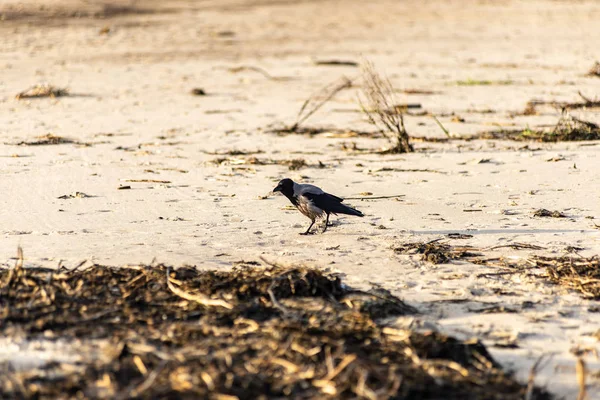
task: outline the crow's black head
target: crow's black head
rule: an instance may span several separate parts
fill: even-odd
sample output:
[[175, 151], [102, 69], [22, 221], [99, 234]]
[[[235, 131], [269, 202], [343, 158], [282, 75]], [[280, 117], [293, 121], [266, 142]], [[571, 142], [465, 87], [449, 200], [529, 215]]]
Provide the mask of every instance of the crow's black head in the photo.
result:
[[294, 183], [291, 179], [287, 178], [286, 178], [282, 180], [278, 183], [278, 185], [273, 190], [273, 192], [280, 192], [289, 198], [293, 196], [294, 194], [293, 187]]

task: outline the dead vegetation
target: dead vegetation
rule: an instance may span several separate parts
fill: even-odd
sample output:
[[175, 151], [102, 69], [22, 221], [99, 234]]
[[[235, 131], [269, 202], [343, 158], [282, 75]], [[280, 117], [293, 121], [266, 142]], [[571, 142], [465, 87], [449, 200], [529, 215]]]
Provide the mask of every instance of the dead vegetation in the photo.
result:
[[600, 140], [600, 126], [595, 123], [579, 119], [571, 115], [565, 110], [564, 110], [557, 123], [551, 131], [526, 129], [503, 130], [481, 132], [470, 139], [491, 139], [521, 141], [553, 142], [572, 141]]
[[579, 96], [582, 98], [583, 102], [558, 103], [561, 109], [571, 109], [592, 108], [596, 108], [600, 107], [600, 100], [596, 99], [591, 99], [585, 96], [580, 92], [578, 92]]
[[196, 96], [206, 96], [207, 94], [207, 92], [202, 88], [193, 88], [192, 90], [191, 88], [190, 94]]
[[256, 72], [262, 75], [269, 80], [278, 81], [288, 81], [294, 78], [279, 76], [272, 76], [269, 72], [262, 68], [250, 65], [242, 65], [239, 66], [227, 68], [228, 71], [232, 73], [238, 73], [246, 71], [251, 71]]
[[526, 105], [525, 110], [519, 114], [522, 115], [537, 115], [538, 113], [537, 107], [545, 105], [551, 106], [556, 109], [564, 111], [566, 110], [579, 109], [596, 108], [600, 107], [600, 100], [596, 99], [592, 99], [584, 95], [579, 91], [578, 94], [583, 101], [573, 102], [560, 102], [554, 101], [534, 100], [530, 100]]
[[68, 89], [64, 88], [59, 88], [49, 84], [40, 84], [33, 86], [26, 90], [17, 94], [15, 98], [19, 100], [22, 99], [43, 98], [47, 97], [54, 98], [61, 97], [70, 95]]
[[23, 141], [13, 144], [20, 146], [36, 146], [48, 145], [71, 144], [83, 144], [72, 139], [63, 137], [48, 133], [48, 134], [36, 137], [35, 140], [27, 141]]
[[555, 210], [556, 211], [552, 211], [545, 209], [539, 209], [534, 212], [533, 216], [537, 217], [541, 217], [562, 218], [566, 218], [566, 215], [559, 211]]
[[[522, 399], [528, 389], [500, 369], [483, 345], [476, 341], [463, 342], [437, 333], [423, 333], [389, 328], [382, 325], [383, 318], [414, 313], [414, 309], [384, 290], [355, 291], [342, 284], [338, 276], [305, 267], [255, 266], [244, 263], [228, 271], [201, 271], [187, 266], [175, 270], [163, 265], [114, 268], [96, 265], [82, 270], [23, 268], [21, 253], [15, 268], [0, 270], [0, 304], [3, 321], [1, 332], [6, 338], [24, 334], [30, 340], [52, 337], [72, 341], [110, 340], [111, 357], [76, 365], [52, 362], [39, 369], [16, 371], [6, 367], [0, 378], [0, 397], [55, 398], [75, 397], [146, 398], [295, 398], [299, 399], [320, 398]], [[535, 388], [533, 398], [549, 399], [548, 393]]]
[[583, 297], [589, 299], [600, 300], [600, 257], [594, 256], [587, 258], [572, 254], [570, 255], [555, 257], [535, 257], [533, 260], [539, 268], [545, 268], [550, 281], [557, 284], [580, 292]]
[[269, 132], [280, 134], [289, 134], [293, 133], [304, 134], [309, 134], [313, 135], [325, 132], [328, 129], [322, 128], [314, 128], [302, 126], [306, 121], [326, 104], [330, 101], [340, 92], [351, 87], [352, 87], [352, 81], [346, 77], [342, 77], [334, 82], [327, 85], [311, 95], [305, 100], [300, 109], [293, 124], [284, 128], [272, 129]]
[[[393, 248], [396, 253], [411, 255], [421, 255], [421, 260], [435, 264], [448, 263], [459, 260], [484, 266], [498, 268], [500, 272], [483, 272], [476, 276], [486, 278], [525, 273], [536, 279], [545, 279], [552, 283], [578, 292], [586, 299], [600, 300], [600, 257], [596, 255], [591, 257], [584, 257], [577, 254], [578, 248], [569, 247], [565, 250], [570, 253], [563, 256], [555, 256], [531, 255], [527, 257], [490, 257], [484, 253], [488, 250], [495, 250], [502, 247], [518, 250], [544, 250], [544, 247], [523, 243], [516, 243], [492, 247], [488, 249], [480, 249], [470, 246], [455, 246], [437, 239], [429, 242], [417, 242], [398, 245]], [[532, 270], [541, 270], [544, 272], [532, 274]]]
[[448, 263], [453, 260], [460, 260], [460, 259], [472, 261], [472, 258], [481, 256], [482, 254], [478, 253], [474, 247], [470, 246], [454, 246], [444, 242], [439, 242], [443, 239], [438, 239], [428, 242], [415, 242], [402, 244], [393, 248], [396, 253], [405, 254], [420, 254], [422, 260], [436, 264]]
[[340, 92], [351, 87], [352, 85], [352, 81], [345, 77], [343, 77], [338, 80], [328, 85], [321, 89], [316, 93], [310, 96], [303, 104], [299, 111], [294, 124], [288, 129], [292, 132], [296, 132], [300, 126], [302, 124], [333, 98]]
[[35, 4], [23, 3], [19, 3], [17, 7], [11, 7], [10, 2], [7, 7], [2, 9], [2, 19], [8, 21], [26, 21], [30, 23], [43, 24], [64, 23], [69, 20], [71, 21], [84, 18], [105, 20], [117, 17], [143, 15], [174, 13], [178, 9], [170, 4], [165, 4], [151, 0], [144, 1], [142, 7], [137, 1], [133, 1], [128, 4], [103, 0], [102, 1], [92, 2], [88, 1], [80, 2], [51, 3], [43, 7]]
[[331, 66], [354, 67], [358, 67], [359, 65], [357, 62], [349, 60], [342, 60], [333, 59], [329, 60], [318, 60], [314, 62], [315, 65], [320, 66]]
[[325, 168], [328, 166], [320, 161], [316, 164], [308, 164], [305, 159], [301, 158], [282, 160], [253, 157], [239, 158], [231, 157], [219, 157], [210, 162], [217, 165], [230, 165], [234, 166], [238, 165], [282, 165], [287, 166], [289, 170], [298, 170], [304, 168]]
[[[550, 104], [562, 110], [560, 118], [552, 129], [506, 129], [485, 131], [469, 136], [452, 135], [442, 124], [436, 116], [432, 117], [445, 134], [445, 138], [415, 137], [409, 136], [404, 125], [404, 117], [410, 108], [420, 108], [422, 104], [414, 103], [401, 104], [395, 102], [393, 96], [394, 91], [389, 81], [381, 77], [368, 62], [363, 68], [363, 99], [359, 96], [360, 108], [371, 124], [378, 128], [375, 132], [365, 132], [343, 129], [316, 127], [306, 127], [302, 124], [340, 91], [351, 86], [351, 81], [347, 79], [348, 87], [342, 82], [329, 85], [305, 101], [299, 112], [295, 123], [289, 127], [269, 129], [268, 132], [284, 135], [292, 133], [314, 135], [323, 134], [333, 138], [352, 138], [357, 137], [386, 138], [391, 145], [378, 154], [413, 152], [414, 148], [410, 142], [416, 141], [420, 142], [445, 143], [450, 141], [497, 140], [550, 142], [600, 140], [600, 125], [593, 122], [580, 119], [570, 114], [569, 109], [600, 107], [600, 100], [590, 99], [579, 93], [584, 101], [568, 103], [546, 102], [534, 100], [528, 102], [526, 108], [520, 115], [536, 115], [538, 105]], [[370, 149], [358, 148], [355, 143], [341, 145], [343, 150], [364, 153], [373, 153]], [[454, 117], [453, 122], [462, 121], [459, 117]]]
[[537, 106], [544, 103], [542, 101], [542, 103], [538, 101], [534, 100], [529, 100], [531, 101], [528, 101], [524, 109], [521, 113], [517, 113], [516, 115], [530, 116], [539, 114], [538, 113], [537, 108]]
[[265, 152], [259, 149], [257, 150], [248, 150], [230, 149], [232, 150], [214, 151], [202, 151], [203, 153], [211, 155], [228, 156], [242, 156], [259, 154], [263, 154]]
[[59, 199], [77, 199], [86, 198], [95, 197], [82, 192], [77, 191], [75, 192], [57, 197]]
[[383, 152], [387, 153], [405, 153], [414, 151], [413, 147], [409, 142], [409, 137], [404, 124], [404, 109], [395, 107], [394, 90], [389, 80], [381, 77], [370, 62], [366, 62], [363, 66], [363, 86], [362, 93], [364, 100], [359, 96], [359, 103], [361, 108], [371, 124], [375, 126], [383, 132], [391, 146]]
[[589, 71], [588, 70], [587, 76], [594, 77], [600, 77], [600, 62], [597, 62], [597, 60]]
[[430, 95], [441, 94], [441, 92], [432, 90], [423, 89], [409, 88], [410, 89], [405, 89], [401, 91], [402, 93], [410, 95]]
[[127, 179], [124, 181], [134, 183], [152, 183], [165, 184], [169, 184], [172, 182], [167, 180], [147, 179]]

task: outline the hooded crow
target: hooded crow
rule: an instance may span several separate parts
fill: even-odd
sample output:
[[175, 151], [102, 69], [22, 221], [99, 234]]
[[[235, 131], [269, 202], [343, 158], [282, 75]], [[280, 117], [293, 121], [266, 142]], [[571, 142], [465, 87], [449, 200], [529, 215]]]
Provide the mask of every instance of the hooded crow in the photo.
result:
[[302, 214], [311, 219], [311, 223], [307, 230], [301, 235], [307, 235], [314, 224], [316, 219], [326, 214], [326, 223], [323, 232], [325, 232], [329, 223], [330, 214], [343, 214], [364, 217], [363, 213], [342, 203], [343, 199], [325, 192], [321, 189], [313, 185], [296, 183], [289, 178], [285, 178], [278, 183], [277, 187], [273, 189], [273, 192], [280, 192], [288, 198], [291, 202]]

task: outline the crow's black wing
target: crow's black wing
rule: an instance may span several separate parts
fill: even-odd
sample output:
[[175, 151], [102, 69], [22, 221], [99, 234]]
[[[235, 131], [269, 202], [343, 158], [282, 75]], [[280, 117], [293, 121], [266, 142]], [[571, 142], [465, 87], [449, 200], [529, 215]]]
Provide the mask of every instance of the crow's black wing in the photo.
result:
[[345, 205], [341, 203], [343, 199], [333, 195], [326, 193], [316, 194], [308, 192], [301, 194], [313, 202], [313, 204], [328, 213], [353, 215], [358, 216], [364, 216], [361, 212]]
[[333, 199], [340, 203], [344, 201], [343, 199], [334, 195], [328, 194], [330, 193], [325, 193], [326, 196], [328, 196]]

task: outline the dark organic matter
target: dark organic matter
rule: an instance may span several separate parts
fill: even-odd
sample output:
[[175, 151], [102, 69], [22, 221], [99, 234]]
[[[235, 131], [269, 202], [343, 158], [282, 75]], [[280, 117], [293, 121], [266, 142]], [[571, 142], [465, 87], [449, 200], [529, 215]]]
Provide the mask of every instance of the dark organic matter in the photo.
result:
[[[82, 270], [27, 269], [17, 262], [16, 267], [0, 271], [0, 305], [3, 337], [26, 334], [28, 340], [51, 337], [83, 342], [108, 339], [114, 351], [112, 357], [75, 366], [53, 362], [36, 371], [6, 371], [0, 377], [0, 397], [55, 398], [85, 397], [136, 398], [294, 398], [298, 399], [331, 398], [484, 399], [523, 399], [528, 389], [501, 370], [482, 344], [476, 341], [465, 342], [437, 333], [422, 333], [385, 327], [380, 318], [415, 313], [414, 309], [383, 289], [368, 292], [353, 290], [343, 285], [339, 277], [316, 269], [297, 267], [239, 265], [228, 271], [202, 271], [189, 267], [173, 269], [163, 265], [114, 268], [98, 265]], [[550, 398], [545, 392], [535, 389], [533, 398]]]

